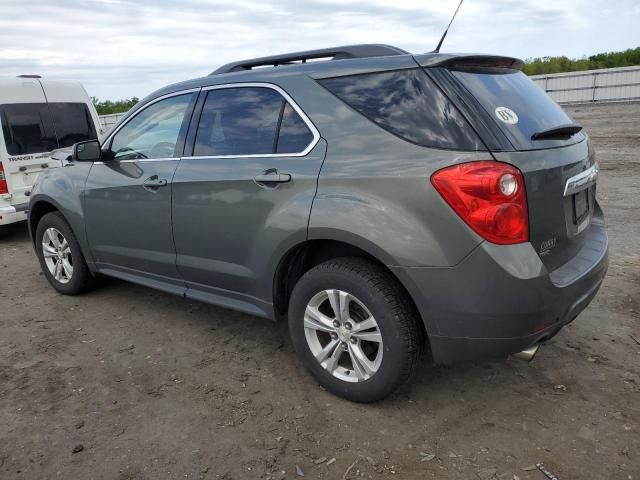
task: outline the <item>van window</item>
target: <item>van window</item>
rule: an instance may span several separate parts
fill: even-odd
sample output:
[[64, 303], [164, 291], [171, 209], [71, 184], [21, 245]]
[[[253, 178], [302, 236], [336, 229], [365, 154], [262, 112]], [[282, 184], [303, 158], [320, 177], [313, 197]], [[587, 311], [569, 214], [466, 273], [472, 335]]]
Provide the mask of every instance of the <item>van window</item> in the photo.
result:
[[208, 92], [198, 127], [194, 149], [194, 156], [222, 156], [231, 155], [235, 156], [298, 153], [303, 152], [313, 140], [313, 134], [300, 116], [281, 94], [273, 89], [265, 87], [238, 87], [212, 90]]
[[422, 146], [461, 150], [485, 150], [484, 145], [462, 115], [421, 68], [408, 70], [363, 74], [319, 80], [321, 84], [344, 102], [382, 128], [403, 139]]
[[52, 151], [58, 147], [54, 129], [51, 120], [49, 111], [46, 103], [31, 103], [27, 104], [7, 104], [0, 106], [0, 115], [6, 148], [9, 155], [19, 155], [34, 154]]
[[82, 103], [59, 103], [49, 103], [49, 107], [55, 127], [56, 136], [58, 140], [59, 148], [67, 147], [79, 142], [98, 138], [96, 132], [90, 112], [86, 104]]
[[194, 94], [185, 94], [161, 100], [147, 107], [132, 118], [114, 135], [110, 148], [116, 160], [174, 158], [180, 156], [181, 152], [176, 151], [179, 136], [184, 124], [185, 114], [190, 111], [189, 107]]

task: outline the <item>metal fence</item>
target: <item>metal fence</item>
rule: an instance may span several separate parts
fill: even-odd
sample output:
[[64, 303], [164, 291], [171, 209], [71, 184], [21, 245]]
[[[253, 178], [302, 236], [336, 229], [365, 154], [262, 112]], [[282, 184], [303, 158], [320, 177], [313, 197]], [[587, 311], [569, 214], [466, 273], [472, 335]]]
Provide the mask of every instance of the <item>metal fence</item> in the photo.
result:
[[531, 76], [531, 78], [557, 102], [562, 104], [575, 103], [618, 102], [640, 100], [640, 66], [626, 67], [551, 74]]
[[112, 126], [116, 124], [118, 120], [124, 116], [127, 113], [125, 112], [121, 113], [103, 115], [99, 116], [100, 122], [105, 132], [111, 131]]

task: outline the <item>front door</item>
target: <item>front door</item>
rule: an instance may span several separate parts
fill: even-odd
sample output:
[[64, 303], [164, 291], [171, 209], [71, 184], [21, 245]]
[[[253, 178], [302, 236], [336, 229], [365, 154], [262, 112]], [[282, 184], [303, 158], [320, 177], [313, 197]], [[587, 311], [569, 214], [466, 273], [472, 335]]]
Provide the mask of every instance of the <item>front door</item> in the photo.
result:
[[326, 146], [316, 129], [283, 90], [266, 84], [262, 86], [215, 87], [202, 93], [189, 134], [188, 151], [193, 154], [182, 159], [175, 175], [173, 191], [173, 219], [178, 267], [188, 286], [187, 296], [228, 306], [260, 315], [270, 316], [272, 267], [287, 247], [306, 240], [306, 229]]
[[87, 234], [96, 266], [101, 270], [112, 275], [174, 292], [184, 290], [184, 285], [176, 268], [171, 217], [171, 196], [172, 182], [184, 145], [184, 140], [196, 94], [188, 93], [165, 98], [144, 108], [116, 131], [103, 150], [104, 161], [93, 164], [86, 183], [84, 203]]

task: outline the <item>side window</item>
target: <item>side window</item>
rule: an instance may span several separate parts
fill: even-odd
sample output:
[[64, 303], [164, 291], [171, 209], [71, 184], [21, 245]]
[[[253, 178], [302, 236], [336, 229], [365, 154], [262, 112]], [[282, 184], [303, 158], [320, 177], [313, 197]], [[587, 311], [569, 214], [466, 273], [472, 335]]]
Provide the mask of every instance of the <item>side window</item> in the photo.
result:
[[301, 153], [313, 139], [313, 135], [302, 119], [278, 92], [273, 89], [265, 87], [239, 87], [210, 90], [207, 94], [197, 131], [193, 155], [197, 156], [254, 155], [261, 155], [279, 153]]
[[425, 72], [420, 69], [411, 69], [399, 71], [364, 74], [320, 80], [321, 84], [340, 99], [373, 122], [388, 131], [410, 142], [424, 146], [460, 150], [472, 150], [485, 149], [479, 138], [456, 107], [452, 104]]
[[239, 88], [220, 89], [209, 91], [204, 105], [197, 131], [194, 152], [195, 156], [245, 155], [273, 153], [280, 112], [282, 106], [283, 98], [273, 89], [261, 87], [243, 87]]
[[115, 160], [173, 158], [181, 156], [181, 152], [176, 152], [176, 147], [185, 117], [194, 94], [186, 94], [165, 99], [157, 102], [144, 109], [124, 125], [114, 136], [111, 145], [111, 149]]
[[78, 142], [97, 138], [95, 128], [88, 107], [83, 103], [49, 103], [49, 107], [54, 124], [57, 137], [60, 148], [68, 147]]
[[21, 155], [48, 152], [59, 147], [46, 103], [33, 103], [31, 104], [8, 104], [0, 106], [0, 115], [6, 147], [9, 155]]
[[304, 151], [306, 147], [310, 144], [313, 139], [313, 134], [300, 116], [293, 108], [290, 104], [286, 103], [283, 111], [276, 151], [278, 153], [298, 153]]

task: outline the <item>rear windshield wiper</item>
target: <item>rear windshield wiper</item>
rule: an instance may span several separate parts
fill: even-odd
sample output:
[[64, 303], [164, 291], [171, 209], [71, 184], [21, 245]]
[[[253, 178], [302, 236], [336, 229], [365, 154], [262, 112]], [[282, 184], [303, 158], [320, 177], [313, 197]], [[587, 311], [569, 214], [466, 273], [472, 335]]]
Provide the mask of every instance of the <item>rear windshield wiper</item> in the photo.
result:
[[552, 139], [558, 137], [569, 137], [581, 131], [583, 127], [576, 123], [572, 123], [554, 127], [537, 132], [532, 135], [532, 140]]

